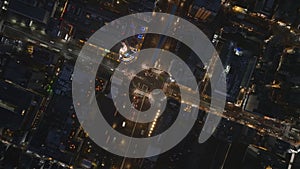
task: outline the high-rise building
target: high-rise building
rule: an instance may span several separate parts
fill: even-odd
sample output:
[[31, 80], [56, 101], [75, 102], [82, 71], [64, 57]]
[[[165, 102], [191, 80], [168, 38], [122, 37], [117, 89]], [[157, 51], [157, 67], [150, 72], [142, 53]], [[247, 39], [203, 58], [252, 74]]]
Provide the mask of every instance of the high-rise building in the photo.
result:
[[211, 21], [218, 13], [220, 9], [221, 5], [221, 0], [195, 0], [190, 6], [189, 8], [188, 15], [189, 16], [193, 18], [204, 22]]

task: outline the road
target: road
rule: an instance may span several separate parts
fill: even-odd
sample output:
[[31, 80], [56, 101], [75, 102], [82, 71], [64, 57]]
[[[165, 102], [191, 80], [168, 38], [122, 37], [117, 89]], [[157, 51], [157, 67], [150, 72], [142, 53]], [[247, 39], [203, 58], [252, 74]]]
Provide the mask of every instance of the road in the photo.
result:
[[[224, 108], [214, 107], [210, 107], [211, 100], [209, 96], [205, 95], [201, 95], [200, 103], [198, 108], [203, 111], [225, 118], [233, 122], [238, 123], [253, 129], [257, 130], [259, 134], [272, 136], [279, 139], [289, 143], [292, 145], [297, 147], [300, 143], [300, 140], [295, 136], [291, 136], [286, 129], [287, 127], [292, 125], [285, 121], [281, 121], [276, 119], [265, 116], [261, 116], [248, 112], [244, 110], [240, 107], [233, 105], [235, 104], [226, 103], [225, 107], [223, 112], [218, 111], [216, 110], [221, 110]], [[174, 91], [176, 93], [168, 95], [170, 97], [172, 97], [180, 102], [185, 105], [193, 106], [196, 105], [189, 101], [197, 99], [190, 98], [189, 100], [179, 100], [178, 97], [175, 97], [179, 91]], [[181, 88], [184, 92], [188, 93], [192, 96], [195, 91], [185, 86], [181, 86]], [[152, 84], [144, 77], [138, 77], [139, 79], [144, 80], [144, 84], [148, 86]], [[127, 77], [125, 71], [120, 73], [124, 73], [124, 77]], [[118, 69], [115, 70], [118, 71]], [[181, 84], [176, 84], [179, 85]]]

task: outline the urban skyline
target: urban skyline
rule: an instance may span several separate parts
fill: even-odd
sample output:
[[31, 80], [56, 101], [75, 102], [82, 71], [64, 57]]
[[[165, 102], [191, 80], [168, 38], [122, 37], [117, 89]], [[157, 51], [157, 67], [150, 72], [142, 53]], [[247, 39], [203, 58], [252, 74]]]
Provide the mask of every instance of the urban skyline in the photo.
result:
[[[299, 92], [300, 52], [300, 3], [295, 0], [288, 1], [278, 0], [110, 0], [0, 0], [0, 123], [0, 168], [7, 169], [19, 168], [24, 169], [88, 168], [111, 169], [232, 169], [296, 169], [300, 167], [300, 106]], [[143, 158], [133, 158], [116, 155], [107, 148], [98, 145], [99, 140], [120, 148], [128, 143], [117, 136], [103, 132], [101, 138], [96, 138], [86, 127], [86, 118], [95, 118], [87, 113], [78, 112], [78, 110], [93, 110], [74, 98], [74, 90], [86, 98], [88, 103], [94, 97], [103, 117], [109, 126], [118, 133], [136, 139], [155, 138], [171, 128], [183, 111], [182, 118], [195, 120], [186, 136], [177, 144], [165, 152], [158, 147], [148, 146], [146, 154], [157, 152], [155, 156]], [[194, 31], [185, 31], [180, 35], [193, 40], [193, 47], [168, 35], [151, 33], [154, 24], [164, 32], [179, 32], [189, 26], [179, 24], [184, 22], [163, 16], [177, 16], [197, 27], [216, 51], [204, 62], [193, 49], [205, 49], [203, 42]], [[168, 57], [156, 51], [150, 56], [148, 51], [154, 48], [169, 52], [177, 56], [185, 67], [175, 62], [162, 59]], [[148, 111], [164, 103], [166, 107], [157, 111], [150, 121], [139, 122], [139, 112], [146, 117]], [[86, 91], [82, 88], [74, 88], [79, 76], [83, 84], [91, 84], [94, 88]], [[216, 95], [225, 99], [224, 108], [212, 107]], [[101, 62], [94, 71], [91, 57], [94, 53], [101, 56]], [[198, 141], [202, 131], [213, 132], [204, 143]], [[112, 48], [106, 48], [109, 42], [126, 35], [134, 35], [118, 41]], [[78, 58], [85, 60], [81, 70], [82, 74], [73, 74], [78, 71]], [[217, 125], [206, 125], [212, 121], [211, 117], [221, 118]], [[137, 17], [125, 22], [121, 20], [125, 16]], [[191, 79], [195, 79], [197, 88], [190, 87]], [[94, 82], [86, 77], [95, 72]], [[192, 74], [192, 78], [186, 72], [186, 66]], [[148, 12], [151, 16], [141, 15], [142, 12]], [[134, 74], [133, 69], [144, 69]], [[94, 38], [101, 31], [103, 36]], [[217, 65], [222, 62], [222, 70]], [[164, 94], [163, 98], [156, 88]], [[186, 124], [180, 128], [188, 128]], [[112, 29], [106, 30], [110, 25]]]

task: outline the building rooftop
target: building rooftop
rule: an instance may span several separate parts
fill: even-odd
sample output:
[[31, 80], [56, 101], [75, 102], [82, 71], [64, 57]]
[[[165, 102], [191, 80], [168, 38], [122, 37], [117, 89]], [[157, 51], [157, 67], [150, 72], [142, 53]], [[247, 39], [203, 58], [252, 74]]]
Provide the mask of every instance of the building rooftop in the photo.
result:
[[46, 23], [47, 23], [48, 18], [49, 16], [49, 12], [41, 8], [37, 7], [31, 6], [18, 0], [11, 0], [8, 8], [9, 10], [10, 11], [24, 16], [39, 22]]
[[220, 10], [221, 4], [221, 0], [195, 0], [194, 5], [196, 5], [200, 7], [204, 7], [206, 9], [214, 12], [218, 12], [219, 8]]
[[23, 113], [25, 113], [31, 104], [32, 100], [34, 99], [34, 95], [31, 93], [16, 87], [6, 82], [0, 81], [0, 94], [1, 92], [0, 99], [0, 116], [1, 114], [0, 123], [0, 127], [2, 127], [12, 129], [18, 129], [21, 125], [22, 122], [25, 117], [21, 112], [26, 111]]

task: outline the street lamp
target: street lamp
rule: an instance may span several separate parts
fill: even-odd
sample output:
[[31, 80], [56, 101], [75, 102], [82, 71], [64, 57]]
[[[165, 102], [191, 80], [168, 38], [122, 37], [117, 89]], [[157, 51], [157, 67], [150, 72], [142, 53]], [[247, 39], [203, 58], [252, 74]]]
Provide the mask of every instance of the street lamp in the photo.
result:
[[291, 154], [292, 154], [289, 162], [288, 169], [291, 169], [292, 167], [293, 162], [294, 162], [295, 155], [299, 153], [300, 152], [300, 148], [297, 148], [297, 150], [291, 149], [290, 148], [287, 152]]

